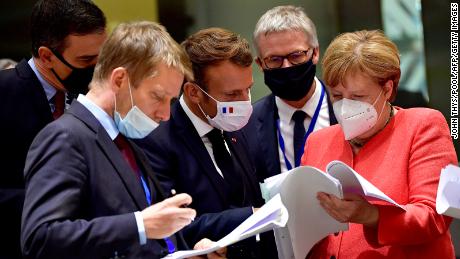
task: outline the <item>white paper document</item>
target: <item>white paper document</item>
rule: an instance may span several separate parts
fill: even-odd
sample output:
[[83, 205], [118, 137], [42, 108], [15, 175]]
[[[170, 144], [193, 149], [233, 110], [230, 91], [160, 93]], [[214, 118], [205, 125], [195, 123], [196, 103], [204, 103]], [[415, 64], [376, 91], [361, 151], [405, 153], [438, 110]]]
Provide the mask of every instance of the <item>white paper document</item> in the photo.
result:
[[353, 193], [361, 195], [367, 198], [367, 200], [383, 200], [401, 208], [404, 210], [406, 209], [385, 194], [346, 164], [340, 161], [331, 161], [327, 166], [327, 171], [330, 175], [339, 180], [342, 187], [343, 193]]
[[275, 229], [275, 238], [278, 250], [278, 257], [281, 259], [303, 259], [317, 242], [330, 234], [345, 230], [348, 230], [348, 224], [339, 222], [330, 216], [320, 205], [316, 197], [318, 192], [325, 192], [343, 199], [343, 193], [355, 193], [364, 196], [368, 199], [377, 199], [386, 201], [403, 209], [405, 208], [394, 201], [347, 165], [339, 161], [332, 161], [327, 165], [327, 174], [316, 168], [307, 166], [303, 166], [295, 168], [285, 173], [274, 176], [265, 180], [261, 187], [264, 199], [268, 200], [274, 195], [280, 194], [281, 198], [289, 213], [289, 219], [286, 227]]
[[[298, 259], [305, 258], [313, 246], [320, 240], [329, 234], [348, 229], [348, 225], [337, 221], [327, 214], [325, 210], [321, 207], [316, 197], [318, 191], [323, 191], [335, 195], [339, 197], [343, 197], [341, 189], [338, 182], [330, 176], [313, 167], [299, 167], [290, 171], [289, 175], [285, 178], [280, 191], [281, 197], [290, 215], [287, 225], [290, 240], [293, 251], [294, 258]], [[281, 258], [292, 258], [292, 255], [288, 255], [284, 254]], [[282, 238], [276, 237], [277, 242]], [[283, 242], [285, 247], [288, 242]]]
[[460, 167], [452, 165], [449, 165], [443, 169], [442, 169], [439, 182], [436, 201], [436, 209], [438, 213], [460, 219]]
[[264, 180], [264, 183], [260, 184], [261, 192], [263, 197], [265, 201], [269, 201], [272, 197], [276, 196], [280, 191], [281, 185], [282, 184], [289, 173], [290, 172], [286, 172], [271, 177]]
[[284, 227], [289, 219], [288, 211], [284, 205], [280, 196], [281, 195], [276, 195], [263, 206], [225, 237], [214, 243], [215, 244], [207, 249], [197, 250], [190, 250], [178, 251], [163, 258], [168, 259], [178, 259], [207, 254], [245, 239], [273, 229], [277, 227]]

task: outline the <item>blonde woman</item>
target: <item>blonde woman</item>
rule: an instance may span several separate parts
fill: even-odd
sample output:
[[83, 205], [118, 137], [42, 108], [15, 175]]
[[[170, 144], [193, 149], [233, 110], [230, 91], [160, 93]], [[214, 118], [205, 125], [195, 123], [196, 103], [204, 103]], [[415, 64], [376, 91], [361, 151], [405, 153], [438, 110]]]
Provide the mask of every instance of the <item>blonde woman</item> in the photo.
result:
[[316, 245], [310, 253], [311, 258], [454, 258], [454, 252], [448, 228], [452, 219], [437, 214], [435, 208], [435, 198], [441, 168], [451, 163], [457, 164], [457, 159], [446, 121], [440, 112], [425, 108], [401, 109], [390, 104], [396, 95], [400, 74], [400, 62], [398, 49], [395, 44], [378, 31], [359, 31], [340, 35], [331, 43], [326, 52], [323, 61], [324, 78], [332, 99], [334, 111], [339, 124], [313, 133], [307, 141], [301, 163], [323, 169], [332, 160], [341, 160], [353, 168], [369, 181], [405, 208], [405, 210], [380, 202], [368, 201], [357, 195], [347, 195], [342, 199], [326, 193], [318, 193], [318, 200], [330, 216], [341, 222], [350, 222], [350, 230], [327, 237]]

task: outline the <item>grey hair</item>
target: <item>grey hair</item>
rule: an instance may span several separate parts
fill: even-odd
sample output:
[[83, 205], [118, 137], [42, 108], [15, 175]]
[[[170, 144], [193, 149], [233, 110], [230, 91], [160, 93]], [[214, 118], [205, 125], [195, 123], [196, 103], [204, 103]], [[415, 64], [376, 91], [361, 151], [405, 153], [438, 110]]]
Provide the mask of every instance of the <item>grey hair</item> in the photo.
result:
[[258, 45], [258, 38], [261, 35], [268, 35], [269, 33], [293, 30], [298, 31], [303, 31], [305, 34], [311, 47], [317, 48], [319, 45], [315, 26], [311, 19], [306, 14], [303, 8], [290, 5], [283, 6], [278, 6], [269, 10], [261, 16], [257, 23], [254, 31], [253, 38], [257, 52], [261, 54]]

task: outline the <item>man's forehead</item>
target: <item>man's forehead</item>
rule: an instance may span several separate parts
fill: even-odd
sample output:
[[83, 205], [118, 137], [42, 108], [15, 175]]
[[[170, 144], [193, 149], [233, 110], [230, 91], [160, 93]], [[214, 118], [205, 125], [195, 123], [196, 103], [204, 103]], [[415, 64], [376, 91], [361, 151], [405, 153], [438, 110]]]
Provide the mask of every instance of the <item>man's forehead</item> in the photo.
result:
[[184, 78], [184, 74], [178, 69], [174, 67], [165, 65], [166, 64], [157, 65], [154, 74], [148, 77], [150, 81], [153, 85], [153, 90], [157, 93], [170, 96], [177, 96], [180, 89], [182, 85]]
[[266, 39], [279, 38], [283, 39], [287, 41], [289, 37], [290, 38], [296, 38], [300, 40], [303, 40], [308, 41], [308, 37], [307, 33], [303, 30], [299, 29], [287, 29], [285, 30], [277, 30], [269, 31], [260, 35], [257, 39]]
[[208, 76], [206, 81], [207, 87], [213, 90], [222, 91], [229, 91], [240, 90], [245, 89], [252, 86], [253, 84], [252, 67], [250, 66], [232, 70], [230, 68], [226, 74], [214, 72], [212, 76]]
[[264, 57], [266, 56], [279, 55], [285, 55], [295, 51], [301, 50], [305, 50], [310, 47], [308, 43], [308, 40], [304, 32], [300, 31], [282, 31], [278, 32], [273, 32], [267, 35], [262, 35], [258, 42], [260, 54]]

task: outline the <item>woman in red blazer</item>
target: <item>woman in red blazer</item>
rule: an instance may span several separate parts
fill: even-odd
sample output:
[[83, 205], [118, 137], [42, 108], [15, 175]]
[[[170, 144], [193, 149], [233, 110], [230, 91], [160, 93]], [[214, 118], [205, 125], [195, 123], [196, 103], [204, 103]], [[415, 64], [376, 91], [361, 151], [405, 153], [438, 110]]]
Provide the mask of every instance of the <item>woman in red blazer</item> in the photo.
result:
[[308, 139], [302, 159], [302, 164], [316, 167], [323, 170], [331, 160], [343, 161], [394, 200], [404, 206], [405, 210], [383, 202], [370, 202], [357, 195], [347, 195], [342, 199], [326, 193], [318, 193], [318, 200], [329, 215], [341, 222], [349, 222], [349, 230], [328, 236], [317, 244], [310, 253], [310, 258], [454, 258], [454, 252], [448, 228], [452, 218], [437, 214], [435, 208], [436, 192], [441, 169], [449, 164], [457, 164], [457, 159], [446, 121], [440, 112], [424, 108], [403, 109], [391, 106], [390, 101], [394, 100], [400, 76], [400, 62], [398, 49], [395, 44], [378, 31], [359, 31], [340, 35], [328, 47], [323, 60], [324, 79], [329, 88], [334, 108], [339, 124], [313, 133]]

